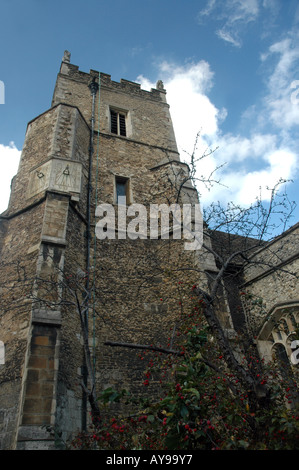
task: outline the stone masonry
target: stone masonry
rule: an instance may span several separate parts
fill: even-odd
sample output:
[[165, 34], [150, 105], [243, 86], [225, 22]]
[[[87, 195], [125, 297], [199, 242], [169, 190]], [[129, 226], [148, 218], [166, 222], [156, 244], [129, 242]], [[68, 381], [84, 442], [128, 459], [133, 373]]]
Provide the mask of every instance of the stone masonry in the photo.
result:
[[[1, 326], [1, 340], [5, 344], [6, 360], [0, 371], [0, 439], [2, 448], [31, 449], [53, 448], [53, 442], [45, 427], [56, 426], [66, 439], [82, 429], [88, 420], [88, 411], [80, 384], [84, 370], [82, 338], [78, 313], [62, 304], [59, 283], [63, 277], [76, 274], [79, 270], [90, 273], [93, 284], [99, 294], [89, 309], [89, 327], [99, 389], [111, 385], [127, 387], [138, 392], [143, 379], [142, 368], [136, 352], [112, 349], [103, 344], [108, 340], [145, 343], [164, 342], [171, 329], [178, 306], [170, 271], [175, 266], [180, 267], [186, 262], [197, 263], [194, 252], [183, 250], [183, 240], [121, 240], [95, 240], [96, 208], [100, 203], [108, 203], [117, 208], [118, 183], [126, 183], [127, 203], [139, 203], [147, 207], [152, 203], [166, 202], [173, 196], [176, 183], [185, 179], [189, 169], [179, 158], [165, 91], [161, 82], [150, 92], [141, 89], [138, 84], [127, 81], [113, 82], [109, 75], [92, 71], [84, 74], [64, 57], [56, 83], [51, 108], [28, 123], [18, 174], [13, 179], [9, 207], [1, 216], [2, 281]], [[125, 117], [125, 136], [111, 131], [111, 110]], [[190, 183], [181, 184], [181, 198], [194, 202], [196, 194]], [[214, 262], [203, 254], [203, 261], [214, 267]]]
[[[56, 445], [46, 427], [51, 426], [62, 432], [63, 439], [68, 440], [88, 425], [88, 405], [80, 384], [86, 377], [82, 332], [78, 311], [71, 301], [78, 285], [91, 290], [85, 315], [97, 387], [102, 390], [109, 386], [128, 388], [135, 393], [142, 393], [143, 369], [137, 350], [108, 346], [107, 342], [165, 345], [173, 331], [182, 300], [188, 309], [190, 286], [196, 283], [206, 288], [208, 281], [207, 272], [216, 274], [218, 269], [211, 250], [186, 250], [186, 240], [174, 236], [152, 238], [142, 236], [131, 239], [123, 236], [118, 224], [122, 210], [133, 204], [140, 204], [147, 209], [153, 204], [172, 203], [178, 199], [179, 204], [197, 202], [197, 193], [188, 179], [188, 166], [180, 161], [165, 90], [160, 80], [152, 91], [142, 90], [138, 84], [123, 79], [119, 82], [112, 81], [110, 75], [92, 70], [86, 74], [70, 62], [70, 54], [66, 52], [59, 71], [50, 108], [28, 124], [18, 172], [12, 182], [11, 196], [8, 208], [0, 217], [0, 242], [1, 258], [0, 281], [0, 340], [5, 346], [5, 363], [0, 365], [0, 449], [53, 449]], [[278, 281], [272, 272], [253, 271], [247, 268], [232, 288], [241, 302], [240, 290], [265, 299], [267, 312], [274, 311], [277, 320], [277, 306], [291, 305], [296, 319], [299, 299], [298, 287], [287, 273]], [[279, 263], [298, 270], [298, 252], [294, 249], [299, 232], [296, 226], [273, 246], [272, 253], [289, 248], [279, 259]], [[101, 241], [96, 235], [99, 221], [98, 206], [107, 204], [115, 210], [116, 239], [107, 237]], [[223, 290], [219, 319], [225, 329], [231, 331], [238, 322], [230, 310], [231, 303]], [[261, 351], [271, 351], [270, 331], [263, 329], [261, 340], [269, 343]], [[270, 257], [269, 248], [254, 255], [258, 257]], [[121, 206], [120, 194], [126, 197], [126, 206]], [[257, 335], [263, 327], [262, 320]]]

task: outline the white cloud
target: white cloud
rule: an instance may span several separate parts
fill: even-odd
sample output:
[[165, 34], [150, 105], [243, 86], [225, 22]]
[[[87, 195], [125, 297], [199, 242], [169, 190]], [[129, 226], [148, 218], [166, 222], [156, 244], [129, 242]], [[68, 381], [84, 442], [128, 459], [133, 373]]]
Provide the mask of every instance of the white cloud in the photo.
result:
[[[215, 168], [225, 164], [215, 175], [216, 179], [220, 178], [222, 185], [214, 185], [213, 190], [209, 192], [203, 186], [199, 188], [202, 195], [202, 203], [207, 204], [218, 199], [224, 203], [232, 200], [243, 205], [251, 204], [260, 192], [260, 188], [273, 187], [280, 178], [291, 179], [298, 163], [294, 150], [285, 144], [279, 133], [255, 131], [256, 119], [250, 121], [250, 112], [247, 116], [248, 124], [248, 136], [229, 134], [222, 134], [221, 125], [227, 114], [227, 110], [219, 110], [211, 100], [208, 95], [213, 83], [213, 72], [207, 62], [201, 61], [181, 66], [164, 62], [160, 65], [157, 78], [162, 79], [167, 92], [167, 100], [170, 105], [170, 109], [178, 145], [182, 161], [186, 156], [183, 151], [192, 152], [197, 132], [201, 131], [197, 155], [199, 156], [209, 147], [214, 148], [218, 146], [218, 150], [209, 157], [199, 162], [198, 174], [208, 177]], [[137, 80], [143, 88], [149, 89], [156, 86], [145, 77], [139, 76]], [[264, 189], [262, 193], [263, 200], [269, 200], [270, 193]], [[254, 117], [257, 112], [267, 114], [267, 109], [254, 109]]]
[[249, 137], [243, 137], [238, 135], [226, 134], [219, 138], [218, 144], [221, 149], [221, 155], [223, 160], [234, 163], [247, 161], [249, 157], [253, 161], [257, 161], [271, 150], [273, 151], [276, 147], [276, 136], [269, 134], [253, 134]]
[[11, 180], [17, 172], [21, 153], [16, 147], [13, 141], [7, 146], [0, 143], [0, 164], [1, 168], [0, 179], [0, 186], [1, 190], [0, 195], [0, 214], [7, 209], [10, 193], [10, 188]]
[[231, 24], [240, 22], [247, 23], [256, 19], [259, 13], [259, 4], [258, 0], [208, 0], [206, 7], [201, 10], [198, 15], [199, 21], [201, 17], [209, 16], [212, 14], [218, 19], [225, 20], [226, 24]]
[[275, 15], [279, 12], [281, 6], [280, 5], [279, 0], [263, 0], [262, 6], [266, 9], [268, 9], [268, 12], [270, 12], [270, 14]]
[[[197, 63], [192, 63], [181, 66], [164, 62], [160, 64], [158, 74], [163, 80], [167, 93], [167, 100], [171, 107], [170, 110], [176, 134], [177, 141], [180, 152], [185, 151], [192, 152], [193, 147], [197, 133], [200, 131], [202, 136], [213, 138], [218, 133], [219, 122], [225, 118], [226, 114], [226, 110], [219, 110], [210, 100], [207, 95], [212, 86], [213, 80], [213, 74], [208, 63], [204, 61], [200, 61]], [[156, 86], [145, 77], [140, 76], [136, 79], [141, 84], [142, 88], [149, 89]]]
[[235, 32], [235, 37], [233, 37], [232, 32], [230, 32], [224, 29], [224, 28], [216, 31], [217, 36], [221, 39], [237, 47], [241, 47], [242, 43], [240, 39], [237, 36]]
[[233, 172], [224, 176], [223, 183], [228, 186], [229, 190], [227, 194], [223, 193], [226, 197], [226, 201], [232, 200], [237, 204], [243, 205], [245, 206], [253, 202], [259, 194], [264, 201], [270, 201], [271, 189], [274, 188], [280, 179], [287, 180], [291, 179], [293, 172], [296, 167], [296, 156], [293, 152], [286, 149], [277, 149], [270, 153], [263, 156], [264, 164], [262, 168], [255, 170], [254, 168], [248, 171], [238, 172]]
[[[297, 99], [299, 92], [299, 87], [296, 79], [299, 79], [299, 48], [298, 44], [299, 34], [295, 30], [289, 32], [286, 38], [272, 44], [266, 54], [261, 55], [261, 59], [267, 66], [267, 71], [265, 95], [261, 102], [251, 106], [243, 113], [242, 119], [246, 120], [249, 137], [234, 135], [220, 135], [219, 144], [221, 150], [220, 154], [222, 159], [233, 165], [231, 174], [226, 170], [222, 176], [222, 182], [228, 185], [230, 189], [226, 194], [222, 191], [221, 196], [225, 197], [229, 194], [233, 196], [234, 200], [242, 204], [250, 203], [258, 193], [259, 187], [273, 187], [280, 178], [287, 179], [294, 179], [297, 175], [299, 167], [298, 152], [299, 103]], [[270, 193], [264, 190], [262, 194], [263, 199], [268, 201]], [[236, 163], [240, 168], [235, 172]]]
[[199, 12], [198, 17], [199, 22], [203, 21], [205, 17], [209, 17], [213, 16], [215, 20], [221, 22], [221, 28], [216, 29], [216, 33], [219, 38], [237, 47], [241, 47], [242, 43], [240, 36], [244, 30], [244, 26], [251, 22], [256, 21], [260, 13], [260, 9], [258, 0], [208, 0], [206, 7]]
[[199, 21], [205, 16], [209, 16], [213, 11], [216, 6], [216, 1], [218, 0], [208, 0], [206, 7], [199, 12], [198, 17]]
[[269, 78], [267, 84], [268, 93], [265, 97], [264, 102], [267, 112], [268, 117], [277, 128], [287, 130], [299, 125], [299, 105], [296, 101], [292, 100], [292, 94], [294, 91], [292, 88], [292, 83], [299, 78], [299, 48], [298, 44], [299, 34], [296, 32], [291, 32], [287, 38], [273, 44], [269, 49], [267, 53], [262, 56], [263, 61], [269, 60], [278, 57], [272, 73]]

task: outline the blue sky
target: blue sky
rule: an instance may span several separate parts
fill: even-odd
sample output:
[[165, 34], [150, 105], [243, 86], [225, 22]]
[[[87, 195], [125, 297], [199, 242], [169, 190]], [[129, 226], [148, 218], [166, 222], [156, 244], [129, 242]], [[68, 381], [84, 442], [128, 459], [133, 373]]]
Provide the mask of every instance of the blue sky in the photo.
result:
[[[196, 135], [200, 130], [199, 154], [207, 148], [219, 148], [210, 157], [200, 162], [198, 173], [207, 175], [217, 166], [223, 165], [218, 173], [222, 186], [217, 185], [208, 193], [203, 191], [204, 205], [214, 200], [233, 201], [245, 205], [253, 201], [260, 187], [272, 187], [280, 177], [294, 180], [286, 186], [290, 198], [298, 203], [299, 153], [299, 0], [115, 0], [111, 2], [97, 0], [0, 0], [0, 80], [4, 86], [5, 103], [0, 105], [0, 212], [6, 209], [11, 178], [16, 172], [28, 122], [50, 107], [57, 73], [65, 48], [71, 52], [71, 62], [87, 73], [91, 69], [111, 74], [113, 80], [118, 81], [123, 78], [141, 83], [143, 88], [151, 88], [159, 78], [164, 81], [182, 161], [192, 150]], [[266, 201], [269, 196], [269, 191], [263, 189], [261, 194]], [[291, 223], [299, 221], [298, 208]]]

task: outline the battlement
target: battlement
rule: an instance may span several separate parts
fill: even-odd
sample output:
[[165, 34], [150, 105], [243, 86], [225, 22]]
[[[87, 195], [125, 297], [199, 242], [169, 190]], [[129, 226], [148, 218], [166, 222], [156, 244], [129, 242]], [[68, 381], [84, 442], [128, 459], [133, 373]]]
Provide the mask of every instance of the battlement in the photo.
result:
[[[140, 84], [123, 78], [118, 82], [112, 80], [111, 75], [91, 69], [89, 73], [80, 71], [78, 66], [70, 63], [70, 53], [66, 51], [62, 60], [55, 87], [51, 107], [61, 104], [65, 104], [77, 107], [87, 123], [90, 124], [92, 117], [91, 113], [94, 109], [94, 128], [110, 136], [124, 137], [138, 142], [144, 144], [162, 147], [177, 152], [177, 147], [168, 105], [166, 99], [166, 93], [162, 81], [158, 80], [156, 86], [149, 91], [142, 89]], [[122, 114], [126, 131], [121, 134], [113, 132], [111, 126], [111, 113]], [[100, 87], [100, 92], [92, 105], [92, 83]]]
[[153, 88], [149, 91], [142, 89], [140, 84], [135, 82], [124, 79], [120, 79], [120, 82], [113, 81], [110, 74], [105, 73], [90, 69], [89, 73], [79, 70], [79, 66], [69, 63], [70, 55], [71, 54], [66, 51], [62, 61], [59, 75], [69, 77], [67, 78], [83, 83], [81, 84], [89, 85], [94, 79], [97, 84], [100, 78], [101, 87], [106, 87], [121, 92], [137, 95], [144, 99], [152, 99], [158, 101], [166, 102], [165, 95], [166, 95], [166, 91], [161, 80], [157, 81], [156, 88]]

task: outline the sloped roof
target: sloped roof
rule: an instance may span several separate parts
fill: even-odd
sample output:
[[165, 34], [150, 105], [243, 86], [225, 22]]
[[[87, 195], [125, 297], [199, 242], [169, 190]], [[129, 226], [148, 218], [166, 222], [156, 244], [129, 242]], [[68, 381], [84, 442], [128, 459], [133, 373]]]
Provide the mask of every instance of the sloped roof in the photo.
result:
[[239, 266], [243, 265], [246, 258], [251, 256], [255, 250], [259, 249], [264, 246], [265, 246], [266, 242], [253, 238], [225, 232], [219, 231], [214, 231], [208, 230], [208, 234], [210, 238], [214, 252], [218, 255], [225, 261], [231, 256], [235, 253], [239, 253], [242, 252], [243, 256], [241, 254], [236, 256], [232, 260], [231, 265]]

